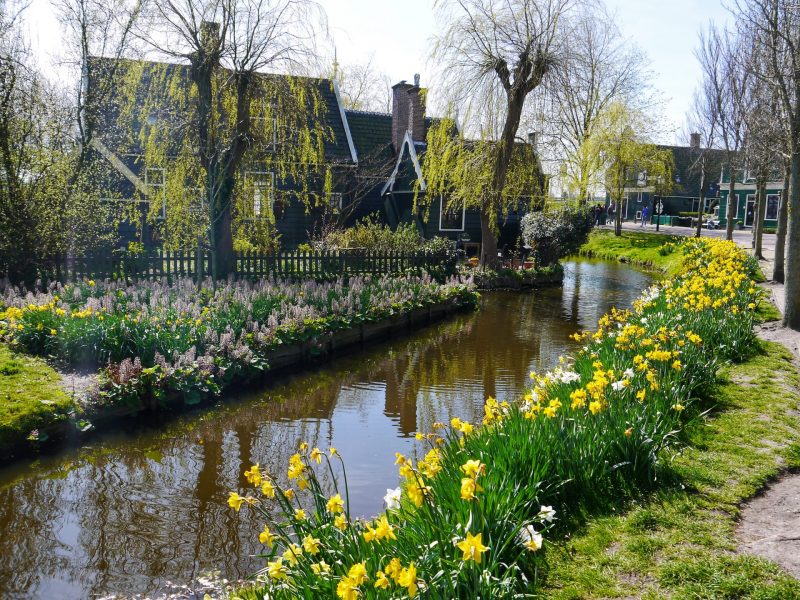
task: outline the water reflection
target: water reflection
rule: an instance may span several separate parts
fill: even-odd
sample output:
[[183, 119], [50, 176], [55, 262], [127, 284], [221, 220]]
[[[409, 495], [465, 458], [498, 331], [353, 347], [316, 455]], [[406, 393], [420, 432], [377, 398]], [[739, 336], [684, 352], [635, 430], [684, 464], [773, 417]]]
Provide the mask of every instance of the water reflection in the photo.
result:
[[456, 415], [474, 421], [481, 416], [484, 397], [512, 398], [525, 385], [530, 369], [547, 369], [574, 347], [568, 336], [577, 329], [595, 327], [598, 318], [612, 306], [627, 306], [649, 283], [649, 276], [625, 267], [598, 262], [580, 261], [568, 264], [564, 286], [528, 294], [498, 293], [486, 295], [480, 313], [462, 316], [410, 336], [338, 359], [332, 364], [283, 380], [261, 392], [163, 424], [140, 425], [95, 439], [89, 447], [0, 471], [0, 598], [82, 598], [111, 593], [155, 593], [168, 580], [186, 582], [202, 572], [218, 567], [227, 578], [242, 578], [261, 565], [256, 535], [261, 526], [246, 512], [235, 514], [226, 505], [227, 490], [244, 485], [241, 466], [256, 462], [283, 474], [288, 457], [301, 439], [324, 448], [335, 446], [346, 457], [353, 512], [364, 516], [378, 512], [386, 488], [397, 486], [394, 451], [411, 452], [414, 432]]

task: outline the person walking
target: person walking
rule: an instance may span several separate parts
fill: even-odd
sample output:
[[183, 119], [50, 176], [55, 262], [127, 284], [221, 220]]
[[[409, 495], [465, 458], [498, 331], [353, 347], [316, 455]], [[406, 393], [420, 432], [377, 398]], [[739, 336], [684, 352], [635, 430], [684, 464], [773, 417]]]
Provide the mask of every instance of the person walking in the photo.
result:
[[646, 226], [649, 213], [649, 207], [645, 206], [642, 211], [641, 216], [642, 221], [640, 226], [644, 227], [645, 226]]

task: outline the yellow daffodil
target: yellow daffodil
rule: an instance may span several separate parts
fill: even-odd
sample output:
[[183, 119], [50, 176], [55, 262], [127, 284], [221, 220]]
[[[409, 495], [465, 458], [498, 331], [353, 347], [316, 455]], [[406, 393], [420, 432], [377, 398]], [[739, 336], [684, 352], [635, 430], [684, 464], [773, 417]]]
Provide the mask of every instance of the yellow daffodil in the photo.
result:
[[473, 561], [480, 564], [484, 553], [490, 549], [482, 543], [482, 533], [475, 534], [467, 533], [465, 538], [456, 544], [463, 554], [462, 559], [464, 561]]

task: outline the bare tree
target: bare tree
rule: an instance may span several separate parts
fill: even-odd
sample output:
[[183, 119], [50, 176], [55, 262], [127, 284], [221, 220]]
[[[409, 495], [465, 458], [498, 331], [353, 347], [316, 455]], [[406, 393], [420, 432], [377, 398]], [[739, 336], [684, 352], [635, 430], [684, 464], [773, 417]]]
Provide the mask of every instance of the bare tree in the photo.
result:
[[546, 113], [534, 115], [531, 127], [545, 134], [545, 143], [550, 142], [555, 146], [552, 150], [563, 162], [568, 187], [574, 189], [580, 202], [585, 203], [593, 190], [602, 184], [602, 161], [589, 141], [603, 112], [614, 102], [618, 101], [635, 110], [647, 110], [655, 104], [651, 89], [648, 83], [647, 60], [642, 51], [623, 38], [613, 15], [608, 14], [604, 7], [593, 6], [576, 19], [565, 40], [566, 60], [556, 69], [543, 92], [550, 98]]
[[[689, 136], [693, 143], [691, 149], [691, 162], [689, 166], [689, 172], [699, 175], [699, 193], [695, 237], [701, 237], [704, 213], [709, 185], [721, 172], [719, 161], [713, 145], [716, 141], [716, 131], [717, 123], [715, 103], [709, 101], [708, 97], [696, 91], [693, 100], [693, 104], [687, 119], [688, 130], [684, 134]], [[697, 146], [693, 146], [696, 140]]]
[[737, 170], [740, 166], [739, 161], [744, 139], [744, 116], [740, 100], [751, 79], [751, 75], [738, 58], [741, 53], [746, 51], [739, 37], [720, 30], [712, 24], [700, 37], [700, 47], [696, 53], [703, 72], [703, 81], [700, 93], [703, 104], [708, 106], [703, 115], [716, 121], [714, 126], [716, 145], [724, 149], [727, 155], [726, 164], [727, 173], [730, 179], [728, 201], [726, 213], [726, 238], [732, 240], [736, 214], [735, 195]]
[[333, 79], [338, 85], [345, 108], [355, 110], [381, 112], [391, 112], [392, 91], [390, 77], [376, 69], [373, 63], [374, 56], [372, 54], [365, 64], [342, 65], [335, 64]]
[[[450, 105], [460, 107], [459, 119], [468, 135], [480, 140], [494, 142], [486, 148], [493, 153], [491, 183], [486, 194], [480, 201], [482, 246], [480, 263], [491, 266], [497, 262], [497, 218], [502, 209], [503, 193], [526, 100], [565, 59], [564, 37], [579, 0], [438, 0], [435, 5], [443, 31], [436, 39], [434, 56], [442, 73], [441, 89], [448, 90]], [[436, 160], [429, 155], [425, 161]]]
[[770, 69], [770, 81], [782, 106], [787, 125], [789, 144], [789, 192], [787, 200], [788, 218], [786, 242], [785, 299], [784, 325], [800, 331], [800, 216], [800, 137], [800, 4], [792, 0], [750, 0], [746, 3], [737, 3], [738, 12], [745, 24], [758, 32], [758, 40], [767, 56]]

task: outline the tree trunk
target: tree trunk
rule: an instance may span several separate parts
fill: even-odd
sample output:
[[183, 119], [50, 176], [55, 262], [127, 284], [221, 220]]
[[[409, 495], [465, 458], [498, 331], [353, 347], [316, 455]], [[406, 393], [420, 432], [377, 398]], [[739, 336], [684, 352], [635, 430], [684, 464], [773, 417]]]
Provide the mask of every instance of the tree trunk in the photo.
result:
[[764, 261], [762, 248], [764, 220], [766, 213], [766, 192], [767, 176], [761, 176], [757, 185], [757, 208], [755, 212], [756, 216], [756, 221], [754, 225], [753, 256]]
[[704, 214], [703, 208], [705, 200], [703, 188], [703, 181], [705, 177], [701, 176], [701, 184], [700, 195], [698, 200], [697, 223], [695, 234], [696, 239], [697, 238], [701, 237], [702, 233], [703, 216]]
[[786, 234], [787, 229], [790, 167], [790, 162], [787, 158], [784, 162], [783, 177], [783, 185], [779, 207], [776, 235], [774, 263], [774, 267], [772, 279], [777, 282], [784, 283], [784, 265]]
[[705, 196], [706, 165], [705, 157], [705, 153], [701, 156], [700, 173], [700, 180], [698, 204], [697, 217], [697, 225], [695, 235], [696, 238], [701, 237], [703, 217], [704, 212]]
[[784, 326], [800, 331], [800, 142], [796, 137], [800, 132], [796, 131], [792, 145], [794, 146], [791, 159], [788, 205], [788, 218], [784, 293], [785, 303], [785, 310], [783, 320]]
[[730, 182], [728, 200], [726, 210], [726, 240], [733, 240], [733, 230], [735, 225], [736, 213], [736, 207], [735, 203], [737, 199], [735, 193], [735, 172], [732, 163], [729, 162], [728, 166], [730, 175]]
[[494, 166], [492, 192], [492, 196], [483, 202], [481, 214], [482, 247], [481, 258], [481, 266], [493, 268], [498, 264], [497, 249], [497, 237], [491, 222], [499, 210], [499, 206], [502, 201], [502, 193], [505, 186], [508, 168], [513, 154], [514, 144], [527, 92], [524, 87], [513, 87], [507, 93], [507, 113], [501, 138], [497, 143], [497, 153]]
[[481, 245], [481, 253], [480, 262], [482, 266], [491, 268], [498, 263], [497, 252], [497, 238], [491, 225], [490, 216], [486, 210], [482, 210], [480, 217], [482, 242]]
[[615, 236], [621, 236], [622, 230], [621, 223], [622, 225], [622, 201], [620, 201], [616, 208], [615, 217]]

